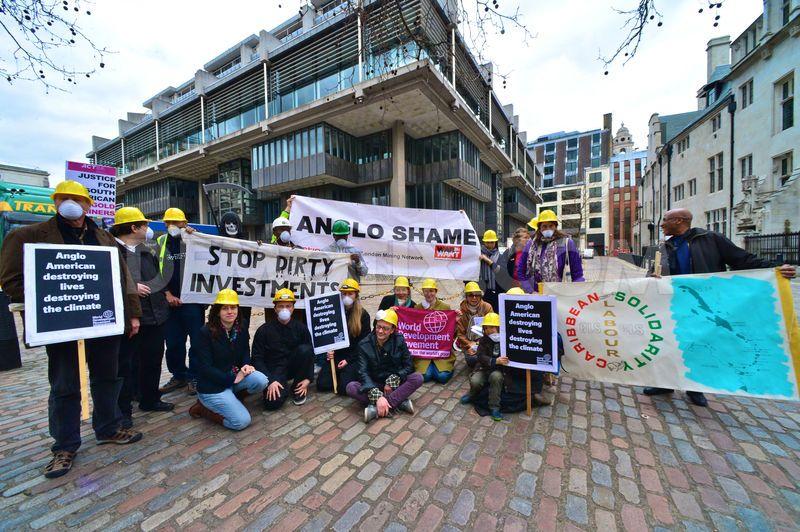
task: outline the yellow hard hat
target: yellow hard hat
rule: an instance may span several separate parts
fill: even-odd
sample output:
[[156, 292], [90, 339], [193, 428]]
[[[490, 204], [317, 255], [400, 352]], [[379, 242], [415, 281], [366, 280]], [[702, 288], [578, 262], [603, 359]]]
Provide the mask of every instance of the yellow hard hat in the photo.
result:
[[395, 288], [400, 287], [407, 288], [411, 289], [408, 278], [403, 276], [400, 276], [395, 279], [394, 286]]
[[527, 224], [527, 226], [531, 229], [535, 231], [537, 229], [538, 225], [538, 219], [537, 217], [533, 217]]
[[278, 302], [295, 302], [295, 296], [292, 290], [285, 288], [277, 290], [273, 299], [273, 302], [277, 303]]
[[359, 284], [355, 279], [350, 278], [347, 279], [340, 285], [339, 290], [342, 291], [348, 290], [355, 291], [359, 291], [360, 293], [360, 288]]
[[485, 242], [497, 242], [498, 240], [497, 233], [493, 230], [486, 230], [483, 236], [482, 241]]
[[391, 309], [386, 309], [381, 315], [381, 310], [376, 316], [377, 321], [384, 321], [389, 323], [396, 327], [397, 327], [398, 323], [398, 318], [397, 314], [394, 310], [390, 308]]
[[90, 205], [93, 205], [94, 201], [91, 197], [86, 187], [82, 184], [76, 181], [70, 180], [66, 180], [61, 182], [56, 186], [55, 190], [51, 195], [51, 199], [55, 199], [59, 195], [66, 195], [82, 197], [88, 200]]
[[471, 281], [465, 285], [464, 293], [466, 294], [473, 293], [479, 293], [482, 295], [483, 293], [479, 286], [477, 282]]
[[421, 288], [424, 289], [433, 289], [438, 290], [437, 284], [435, 279], [429, 278], [428, 278], [423, 281]]
[[188, 222], [187, 218], [182, 210], [178, 208], [168, 208], [165, 212], [163, 218], [163, 222]]
[[511, 295], [525, 295], [526, 293], [522, 288], [518, 287], [513, 287], [506, 292], [506, 294]]
[[152, 220], [146, 219], [140, 209], [134, 207], [123, 207], [116, 211], [114, 218], [114, 225], [121, 224], [139, 222], [149, 222]]
[[482, 323], [482, 327], [490, 326], [500, 327], [500, 316], [496, 313], [487, 313], [484, 317]]
[[537, 218], [537, 224], [544, 222], [553, 222], [558, 223], [559, 221], [557, 215], [551, 210], [547, 209], [540, 212]]
[[239, 299], [238, 295], [234, 290], [226, 288], [219, 291], [215, 299], [214, 304], [219, 305], [239, 305]]

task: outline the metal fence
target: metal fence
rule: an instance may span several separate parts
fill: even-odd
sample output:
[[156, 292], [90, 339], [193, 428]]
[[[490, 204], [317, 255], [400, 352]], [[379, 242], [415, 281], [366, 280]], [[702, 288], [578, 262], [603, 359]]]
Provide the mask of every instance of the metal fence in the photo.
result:
[[751, 236], [745, 237], [745, 249], [761, 258], [769, 260], [797, 265], [800, 264], [800, 232], [784, 233]]

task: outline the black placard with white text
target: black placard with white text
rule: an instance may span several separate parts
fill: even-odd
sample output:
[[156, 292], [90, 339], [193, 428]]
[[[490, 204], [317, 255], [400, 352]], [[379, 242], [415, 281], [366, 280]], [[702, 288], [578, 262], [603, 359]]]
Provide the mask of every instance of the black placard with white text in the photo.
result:
[[559, 371], [557, 352], [556, 301], [553, 296], [527, 295], [511, 295], [501, 294], [499, 298], [501, 345], [501, 353], [509, 358], [509, 366], [524, 369], [555, 373]]
[[312, 340], [315, 354], [324, 353], [347, 347], [350, 345], [345, 311], [340, 291], [311, 297], [306, 300], [306, 320]]

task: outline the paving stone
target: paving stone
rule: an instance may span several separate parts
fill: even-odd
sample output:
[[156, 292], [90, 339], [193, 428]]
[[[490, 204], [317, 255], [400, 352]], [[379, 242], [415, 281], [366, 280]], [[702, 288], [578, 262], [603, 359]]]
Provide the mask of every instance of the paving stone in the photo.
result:
[[567, 494], [565, 510], [568, 519], [580, 524], [588, 524], [587, 504], [586, 499], [569, 494]]
[[363, 517], [369, 509], [369, 505], [362, 501], [358, 501], [348, 508], [342, 516], [334, 523], [333, 528], [336, 532], [345, 532], [351, 530]]
[[475, 500], [475, 496], [473, 492], [467, 489], [463, 489], [459, 494], [450, 513], [450, 519], [461, 526], [465, 526], [470, 521], [470, 516], [474, 509]]

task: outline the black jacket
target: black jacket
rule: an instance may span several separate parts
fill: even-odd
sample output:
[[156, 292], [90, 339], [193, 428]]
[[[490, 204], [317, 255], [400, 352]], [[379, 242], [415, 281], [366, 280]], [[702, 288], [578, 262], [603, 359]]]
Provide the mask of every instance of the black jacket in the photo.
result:
[[488, 336], [484, 336], [479, 340], [476, 352], [477, 362], [475, 369], [478, 370], [492, 370], [502, 368], [502, 366], [496, 366], [496, 361], [500, 354], [500, 344], [493, 341]]
[[371, 330], [371, 319], [369, 313], [364, 309], [362, 309], [361, 318], [361, 329], [360, 334], [356, 337], [349, 334], [350, 343], [349, 347], [336, 350], [334, 356], [335, 362], [337, 363], [343, 360], [347, 360], [349, 364], [354, 363], [358, 355], [358, 347], [360, 342], [370, 334]]
[[359, 350], [356, 368], [359, 380], [362, 384], [361, 391], [365, 392], [374, 388], [383, 388], [386, 380], [390, 375], [395, 374], [403, 380], [414, 371], [410, 353], [402, 334], [396, 332], [389, 337], [381, 349], [378, 345], [374, 330], [358, 344]]
[[[310, 348], [312, 344], [311, 336], [306, 326], [301, 322], [293, 318], [285, 325], [276, 319], [270, 320], [259, 327], [254, 336], [252, 348], [252, 354], [253, 366], [268, 377], [269, 382], [279, 381], [286, 382], [289, 378], [289, 361], [298, 347], [305, 344]], [[309, 378], [314, 378], [312, 374]]]
[[240, 330], [234, 343], [230, 342], [226, 334], [222, 331], [217, 338], [213, 338], [207, 324], [200, 329], [194, 349], [194, 364], [197, 377], [197, 392], [206, 394], [220, 393], [233, 386], [236, 374], [242, 366], [250, 363], [249, 334], [247, 330]]
[[[385, 310], [395, 306], [396, 302], [395, 296], [394, 294], [390, 294], [383, 297], [379, 305], [378, 310]], [[408, 306], [408, 307], [413, 308], [416, 303], [412, 300]]]
[[[724, 272], [729, 268], [733, 270], [742, 270], [764, 268], [769, 268], [780, 264], [759, 258], [739, 247], [723, 235], [719, 233], [699, 228], [691, 228], [686, 236], [690, 252], [692, 269], [693, 274]], [[662, 276], [670, 275], [673, 271], [677, 272], [677, 262], [676, 249], [670, 239], [660, 245], [661, 256]], [[650, 274], [655, 269], [651, 267]]]
[[147, 285], [151, 290], [151, 294], [146, 297], [139, 296], [142, 314], [139, 321], [143, 325], [161, 325], [166, 322], [169, 316], [169, 306], [166, 299], [166, 284], [160, 273], [158, 261], [148, 247], [143, 244], [136, 247], [134, 253], [130, 252], [127, 247], [117, 242], [117, 246], [123, 259], [127, 264], [134, 283], [141, 283]]

